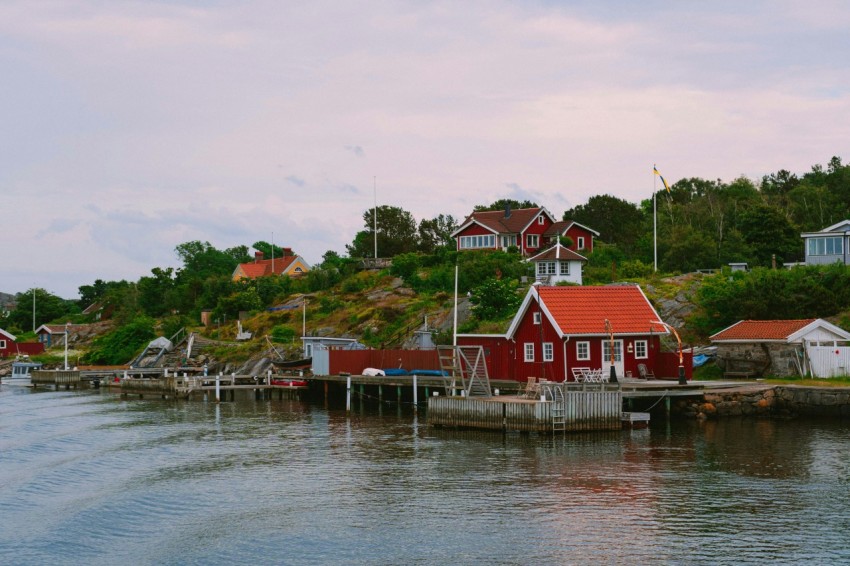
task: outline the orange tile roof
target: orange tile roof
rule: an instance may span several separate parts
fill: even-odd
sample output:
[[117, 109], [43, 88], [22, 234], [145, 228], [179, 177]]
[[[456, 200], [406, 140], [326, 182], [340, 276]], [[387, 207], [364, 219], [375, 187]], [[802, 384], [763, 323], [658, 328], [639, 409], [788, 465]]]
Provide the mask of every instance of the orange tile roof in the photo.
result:
[[[252, 279], [269, 275], [273, 273], [279, 275], [283, 273], [295, 260], [297, 256], [285, 256], [278, 258], [265, 260], [259, 260], [247, 263], [240, 264], [240, 267], [245, 276]], [[272, 264], [274, 261], [274, 270], [272, 270]]]
[[651, 322], [659, 320], [659, 316], [638, 286], [573, 286], [537, 287], [542, 304], [548, 309], [563, 333], [567, 335], [606, 334], [604, 321], [609, 319], [614, 334], [648, 334], [651, 330], [657, 333], [665, 332], [664, 328]]
[[795, 320], [747, 320], [741, 321], [711, 336], [711, 341], [734, 340], [783, 340], [816, 320], [817, 319], [797, 319]]

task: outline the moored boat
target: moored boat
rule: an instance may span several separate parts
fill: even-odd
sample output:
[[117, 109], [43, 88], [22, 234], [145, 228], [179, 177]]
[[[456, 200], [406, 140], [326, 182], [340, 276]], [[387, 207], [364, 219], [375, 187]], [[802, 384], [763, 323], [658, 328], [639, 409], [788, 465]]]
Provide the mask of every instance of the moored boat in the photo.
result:
[[41, 369], [42, 363], [38, 362], [24, 361], [16, 361], [12, 363], [12, 370], [11, 374], [3, 379], [4, 382], [11, 383], [26, 384], [30, 383], [31, 371]]

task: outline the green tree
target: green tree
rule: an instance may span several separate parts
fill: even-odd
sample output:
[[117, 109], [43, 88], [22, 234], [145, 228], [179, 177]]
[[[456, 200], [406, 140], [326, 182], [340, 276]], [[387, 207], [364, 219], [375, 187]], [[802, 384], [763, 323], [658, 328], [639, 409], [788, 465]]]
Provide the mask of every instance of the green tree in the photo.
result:
[[563, 220], [574, 220], [599, 232], [599, 238], [608, 243], [614, 244], [629, 254], [636, 250], [638, 241], [645, 229], [643, 214], [638, 206], [620, 198], [608, 194], [591, 196], [587, 203], [566, 211], [563, 216]]
[[454, 247], [455, 243], [451, 235], [458, 227], [457, 221], [450, 215], [440, 214], [433, 219], [420, 221], [418, 229], [419, 246], [419, 250], [425, 253], [434, 253], [437, 248], [443, 246]]
[[[416, 223], [412, 215], [407, 211], [399, 207], [383, 205], [377, 208], [377, 245], [379, 257], [393, 257], [401, 253], [414, 252], [418, 246], [418, 236]], [[364, 212], [363, 216], [365, 229], [357, 233], [352, 244], [346, 246], [349, 256], [361, 258], [374, 257], [374, 210], [370, 209]]]
[[[21, 329], [29, 329], [33, 331], [43, 324], [55, 321], [60, 321], [64, 317], [80, 310], [72, 301], [67, 301], [40, 288], [35, 288], [16, 295], [16, 306], [10, 313], [8, 319], [9, 323]], [[33, 328], [33, 318], [35, 319]]]
[[473, 311], [478, 320], [501, 320], [515, 313], [517, 308], [522, 301], [522, 297], [517, 292], [516, 282], [503, 279], [489, 278], [471, 290], [470, 300], [473, 305]]
[[765, 204], [753, 206], [741, 214], [739, 228], [744, 236], [746, 242], [751, 248], [755, 264], [766, 266], [771, 266], [774, 254], [779, 265], [785, 260], [795, 260], [802, 259], [802, 244], [799, 233], [789, 221], [786, 215], [780, 210]]
[[478, 205], [474, 206], [474, 211], [478, 212], [485, 211], [492, 211], [505, 210], [509, 205], [512, 210], [528, 208], [536, 208], [540, 205], [532, 201], [528, 200], [519, 201], [515, 199], [505, 198], [496, 201], [488, 205]]

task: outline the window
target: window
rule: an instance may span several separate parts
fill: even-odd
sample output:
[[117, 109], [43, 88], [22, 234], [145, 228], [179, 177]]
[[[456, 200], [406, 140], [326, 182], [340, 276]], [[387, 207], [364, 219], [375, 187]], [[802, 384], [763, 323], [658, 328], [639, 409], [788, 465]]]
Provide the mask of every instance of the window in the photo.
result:
[[491, 248], [495, 247], [496, 240], [494, 235], [482, 235], [478, 236], [460, 236], [460, 249], [470, 249]]
[[559, 262], [560, 275], [570, 275], [570, 273], [569, 262], [563, 261]]
[[541, 313], [539, 312], [534, 312], [533, 315], [533, 323], [537, 325], [541, 324]]
[[542, 261], [537, 263], [537, 275], [555, 275], [555, 262], [546, 262]]
[[539, 236], [535, 234], [528, 234], [526, 237], [526, 248], [537, 248], [539, 245]]
[[554, 351], [553, 347], [553, 343], [549, 342], [550, 343], [543, 343], [543, 362], [549, 362], [553, 361], [554, 357], [553, 353]]
[[590, 360], [590, 353], [589, 342], [584, 341], [582, 342], [576, 342], [576, 356], [577, 360], [584, 361]]
[[577, 238], [577, 249], [582, 250], [585, 248], [585, 238], [580, 236], [578, 237]]
[[[611, 340], [603, 340], [603, 363], [608, 363], [612, 362], [610, 353], [611, 345]], [[622, 341], [614, 341], [614, 362], [622, 362]]]
[[545, 221], [544, 217], [542, 215], [538, 217], [538, 223], [539, 225], [543, 225]]
[[634, 343], [634, 351], [636, 359], [644, 359], [648, 358], [647, 340], [636, 340]]
[[534, 362], [534, 343], [524, 343], [524, 362]]
[[839, 237], [808, 238], [808, 255], [812, 256], [821, 255], [841, 255], [844, 253], [843, 248], [843, 238], [839, 236]]
[[6, 349], [7, 345], [6, 340], [0, 340], [0, 350], [2, 350]]

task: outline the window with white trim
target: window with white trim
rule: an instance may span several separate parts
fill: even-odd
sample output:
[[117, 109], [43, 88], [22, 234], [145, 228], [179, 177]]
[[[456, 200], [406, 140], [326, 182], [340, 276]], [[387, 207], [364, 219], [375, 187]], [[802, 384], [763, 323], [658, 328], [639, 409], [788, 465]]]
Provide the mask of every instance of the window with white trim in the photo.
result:
[[538, 223], [539, 225], [543, 225], [545, 221], [544, 217], [542, 215], [538, 217]]
[[533, 315], [533, 322], [536, 326], [537, 325], [541, 324], [541, 313], [539, 312], [534, 312]]
[[590, 351], [589, 342], [585, 341], [576, 342], [576, 359], [580, 361], [586, 361], [590, 360]]
[[808, 256], [827, 255], [839, 255], [843, 254], [843, 238], [839, 236], [839, 237], [808, 238]]
[[537, 264], [537, 275], [554, 275], [556, 272], [556, 262], [539, 261]]
[[524, 362], [534, 362], [534, 343], [524, 343]]
[[476, 236], [460, 236], [460, 249], [470, 249], [491, 248], [495, 247], [496, 240], [494, 235], [480, 235]]
[[582, 250], [585, 248], [585, 238], [580, 236], [578, 237], [577, 238], [577, 249]]
[[527, 234], [526, 239], [526, 248], [537, 248], [539, 245], [539, 236], [536, 234]]
[[[604, 340], [602, 344], [602, 353], [603, 363], [612, 363], [611, 356], [611, 340]], [[614, 363], [622, 361], [622, 342], [617, 340], [613, 342]]]
[[559, 264], [560, 275], [570, 275], [569, 261], [560, 261]]
[[0, 350], [2, 350], [6, 349], [7, 345], [7, 344], [6, 340], [0, 340]]
[[636, 340], [634, 343], [634, 355], [635, 359], [644, 359], [648, 358], [648, 342], [645, 340]]
[[554, 352], [553, 343], [549, 342], [545, 342], [547, 343], [543, 343], [543, 362], [550, 362], [554, 360]]

